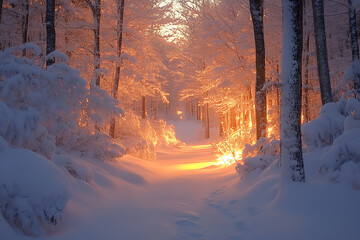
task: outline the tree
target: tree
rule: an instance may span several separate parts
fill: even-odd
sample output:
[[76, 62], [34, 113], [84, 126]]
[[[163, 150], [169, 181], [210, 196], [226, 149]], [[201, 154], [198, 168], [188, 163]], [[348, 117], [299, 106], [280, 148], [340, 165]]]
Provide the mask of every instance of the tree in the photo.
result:
[[324, 5], [323, 0], [312, 0], [314, 22], [315, 38], [317, 59], [318, 73], [321, 95], [322, 105], [333, 101], [330, 78], [328, 60], [327, 51], [326, 36], [324, 16]]
[[[23, 27], [22, 38], [22, 42], [24, 45], [27, 41], [28, 34], [29, 20], [29, 0], [25, 0], [25, 4], [24, 2], [25, 8], [25, 13], [23, 17]], [[25, 55], [25, 52], [24, 53]]]
[[252, 19], [253, 25], [255, 42], [256, 54], [256, 66], [255, 99], [256, 123], [256, 131], [257, 139], [266, 136], [267, 114], [266, 99], [266, 92], [263, 88], [265, 83], [265, 46], [263, 26], [263, 0], [250, 0], [250, 11]]
[[[353, 0], [348, 0], [348, 10], [349, 20], [350, 34], [351, 40], [352, 60], [353, 62], [357, 62], [359, 59], [359, 52], [358, 39], [358, 35], [356, 17], [356, 10], [354, 6], [353, 5]], [[360, 73], [354, 69], [354, 78], [355, 76], [354, 83], [354, 88], [358, 96], [360, 93]]]
[[305, 182], [305, 176], [302, 152], [301, 131], [301, 105], [302, 81], [301, 77], [302, 59], [302, 14], [303, 2], [296, 0], [283, 0], [283, 10], [284, 14], [283, 18], [283, 38], [281, 72], [282, 82], [281, 105], [280, 143], [280, 158], [283, 170], [283, 176], [286, 180], [290, 179], [297, 182]]
[[[112, 95], [116, 100], [118, 91], [120, 76], [121, 59], [122, 43], [123, 29], [124, 9], [124, 0], [118, 0], [117, 3], [118, 22], [117, 23], [117, 56], [118, 58], [116, 62], [115, 78], [113, 88]], [[110, 124], [110, 135], [113, 139], [115, 136], [115, 118], [112, 118]]]
[[[56, 39], [55, 30], [55, 0], [46, 0], [46, 20], [45, 18], [46, 24], [46, 31], [47, 35], [46, 40], [46, 56], [55, 50], [55, 43]], [[46, 64], [48, 66], [52, 65], [54, 63], [54, 59], [51, 58], [47, 59]]]
[[91, 9], [93, 17], [94, 24], [93, 28], [94, 38], [94, 48], [93, 52], [94, 60], [94, 74], [95, 84], [96, 86], [100, 86], [100, 72], [99, 74], [100, 68], [100, 29], [101, 9], [101, 0], [94, 0], [94, 3], [90, 0], [85, 0]]
[[2, 16], [2, 12], [3, 4], [3, 0], [0, 0], [0, 22], [1, 24]]

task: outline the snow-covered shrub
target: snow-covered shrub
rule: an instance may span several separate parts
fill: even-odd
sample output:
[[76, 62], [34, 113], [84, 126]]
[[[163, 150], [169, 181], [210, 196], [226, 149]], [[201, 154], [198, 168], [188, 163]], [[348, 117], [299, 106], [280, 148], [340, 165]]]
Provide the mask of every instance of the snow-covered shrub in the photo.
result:
[[271, 165], [279, 159], [280, 147], [280, 141], [276, 139], [266, 138], [262, 137], [257, 140], [257, 142], [253, 145], [246, 144], [245, 148], [242, 155], [242, 161], [236, 165], [236, 170], [243, 179], [252, 172], [257, 171], [261, 171], [265, 169]]
[[239, 132], [241, 130], [232, 130], [232, 129], [222, 135], [222, 140], [217, 143], [213, 144], [214, 151], [217, 156], [219, 161], [223, 164], [227, 165], [232, 164], [239, 160], [241, 157], [241, 151], [243, 147], [243, 140]]
[[320, 173], [329, 175], [332, 180], [339, 181], [347, 181], [360, 187], [360, 113], [360, 102], [353, 98], [349, 98], [346, 103], [345, 110], [346, 117], [343, 122], [343, 133], [335, 139], [329, 150], [324, 152], [321, 157], [320, 166]]
[[127, 153], [146, 160], [151, 160], [156, 159], [156, 147], [159, 145], [173, 145], [178, 146], [182, 144], [175, 136], [175, 132], [172, 126], [167, 125], [165, 121], [159, 120], [142, 119], [137, 115], [134, 112], [128, 111], [127, 112], [126, 116], [118, 120], [116, 124], [116, 138], [119, 140], [126, 150]]
[[[0, 51], [0, 114], [1, 118], [0, 125], [0, 134], [10, 145], [30, 149], [51, 159], [55, 151], [55, 146], [59, 146], [73, 149], [75, 145], [80, 147], [79, 151], [93, 151], [95, 157], [111, 157], [115, 153], [108, 151], [108, 147], [103, 148], [107, 143], [111, 145], [110, 140], [103, 137], [103, 145], [96, 144], [100, 135], [90, 136], [95, 126], [100, 127], [108, 123], [111, 117], [124, 114], [122, 109], [118, 107], [118, 101], [110, 96], [103, 90], [96, 86], [89, 88], [87, 82], [81, 77], [79, 71], [62, 62], [51, 65], [47, 69], [43, 69], [41, 64], [36, 55], [40, 53], [35, 46], [30, 44], [31, 49], [35, 49], [34, 58], [30, 59], [13, 55], [18, 49], [14, 48]], [[64, 55], [57, 52], [55, 58]], [[19, 48], [26, 48], [27, 44]], [[83, 147], [86, 142], [88, 148]]]
[[0, 152], [1, 156], [0, 161], [0, 211], [4, 218], [14, 227], [18, 228], [27, 235], [36, 236], [41, 235], [57, 226], [61, 220], [68, 198], [68, 184], [66, 180], [66, 176], [52, 163], [45, 158], [31, 151], [23, 149], [15, 149], [8, 147], [4, 147]]
[[80, 152], [82, 156], [103, 161], [104, 160], [112, 160], [122, 156], [126, 153], [124, 148], [117, 144], [113, 142], [113, 141], [108, 135], [98, 132], [94, 134], [84, 134], [78, 138], [76, 143], [72, 147], [72, 149]]
[[344, 129], [344, 123], [345, 119], [348, 114], [346, 110], [347, 102], [346, 98], [342, 98], [340, 102], [325, 104], [321, 109], [319, 117], [307, 123], [302, 126], [303, 142], [307, 147], [312, 148], [321, 147], [331, 145], [336, 137], [343, 133]]
[[158, 144], [167, 146], [169, 145], [174, 146], [178, 146], [178, 147], [183, 145], [183, 143], [176, 138], [175, 133], [174, 127], [173, 125], [169, 125], [163, 120], [155, 120], [151, 121], [151, 123], [152, 128], [155, 130], [158, 140]]
[[336, 181], [347, 181], [360, 187], [360, 128], [356, 128], [345, 132], [335, 140], [333, 144], [328, 151], [324, 152], [321, 157], [320, 168], [320, 174], [329, 174], [330, 178]]

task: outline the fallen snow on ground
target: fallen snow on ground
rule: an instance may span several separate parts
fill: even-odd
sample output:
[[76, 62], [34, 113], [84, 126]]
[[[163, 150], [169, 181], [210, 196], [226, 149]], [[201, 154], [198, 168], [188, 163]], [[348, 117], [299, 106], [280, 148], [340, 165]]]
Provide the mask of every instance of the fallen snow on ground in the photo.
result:
[[[271, 167], [260, 174], [250, 175], [241, 181], [233, 166], [225, 167], [215, 166], [216, 158], [212, 151], [211, 146], [205, 143], [196, 144], [198, 128], [197, 123], [188, 123], [175, 124], [181, 140], [190, 143], [181, 148], [163, 148], [157, 153], [158, 159], [152, 162], [148, 162], [127, 155], [114, 162], [105, 162], [91, 161], [64, 153], [57, 156], [54, 161], [61, 168], [65, 166], [66, 158], [75, 158], [76, 166], [72, 166], [77, 172], [76, 178], [69, 176], [69, 199], [61, 225], [52, 233], [37, 239], [86, 240], [112, 239], [133, 240], [185, 240], [189, 239], [218, 240], [230, 240], [315, 239], [340, 239], [355, 240], [360, 239], [360, 192], [347, 183], [330, 183], [315, 176], [321, 152], [305, 154], [305, 165], [309, 174], [309, 181], [304, 184], [291, 183], [287, 184], [280, 184], [280, 169]], [[0, 240], [31, 239], [12, 229], [0, 214]]]

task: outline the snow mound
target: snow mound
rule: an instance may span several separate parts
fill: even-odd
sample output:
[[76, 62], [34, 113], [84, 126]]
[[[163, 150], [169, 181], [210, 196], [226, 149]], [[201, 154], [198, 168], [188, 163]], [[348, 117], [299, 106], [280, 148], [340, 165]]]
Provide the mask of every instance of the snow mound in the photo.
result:
[[242, 154], [243, 159], [241, 163], [236, 164], [236, 170], [240, 175], [243, 178], [247, 177], [250, 173], [264, 170], [268, 167], [274, 163], [276, 163], [279, 158], [280, 148], [280, 141], [276, 139], [272, 139], [263, 137], [259, 139], [254, 145], [247, 144]]
[[24, 234], [34, 236], [40, 236], [53, 229], [58, 225], [61, 220], [69, 195], [67, 176], [51, 162], [47, 159], [33, 152], [23, 149], [8, 148], [1, 150], [0, 169], [0, 208], [2, 215], [10, 225], [21, 230]]
[[307, 147], [311, 148], [315, 148], [327, 146], [332, 144], [335, 138], [339, 136], [344, 130], [344, 121], [346, 117], [345, 112], [345, 108], [347, 103], [345, 99], [343, 99], [336, 103], [329, 103], [325, 105], [321, 109], [320, 116], [317, 118], [307, 123], [302, 126], [303, 142]]
[[345, 132], [335, 140], [329, 151], [324, 152], [321, 157], [320, 168], [320, 172], [324, 174], [329, 174], [330, 178], [336, 181], [346, 181], [352, 183], [356, 187], [360, 189], [360, 128]]

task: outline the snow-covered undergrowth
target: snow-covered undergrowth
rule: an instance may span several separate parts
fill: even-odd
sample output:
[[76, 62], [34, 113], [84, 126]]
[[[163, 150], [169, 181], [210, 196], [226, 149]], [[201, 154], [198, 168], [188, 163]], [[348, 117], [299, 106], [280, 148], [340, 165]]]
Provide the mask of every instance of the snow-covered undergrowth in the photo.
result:
[[[302, 126], [302, 130], [304, 149], [305, 172], [308, 180], [314, 180], [314, 178], [321, 178], [324, 176], [331, 181], [340, 182], [348, 182], [358, 189], [360, 189], [360, 152], [359, 148], [360, 144], [360, 102], [352, 97], [343, 97], [339, 102], [326, 104], [321, 109], [320, 116]], [[247, 145], [243, 152], [242, 158], [242, 163], [238, 163], [236, 167], [237, 171], [243, 178], [253, 172], [258, 174], [270, 166], [280, 166], [279, 161], [279, 141], [275, 139], [261, 138], [253, 145]]]
[[[40, 51], [36, 45], [28, 44], [34, 54], [33, 58], [18, 57], [13, 53], [20, 49], [12, 48], [0, 53], [0, 116], [2, 120], [0, 124], [0, 134], [10, 145], [31, 150], [49, 158], [53, 157], [57, 147], [86, 152], [96, 152], [106, 148], [107, 143], [111, 144], [109, 139], [103, 136], [93, 135], [93, 130], [95, 125], [99, 127], [108, 123], [111, 116], [123, 114], [122, 109], [117, 106], [118, 101], [112, 98], [103, 90], [95, 86], [90, 89], [84, 79], [80, 77], [80, 72], [62, 62], [51, 65], [47, 69], [43, 69], [39, 56]], [[112, 157], [113, 151], [100, 153], [94, 153], [95, 157], [106, 157], [107, 152]], [[103, 146], [97, 146], [98, 138], [102, 138]], [[117, 152], [120, 157], [123, 151], [119, 148]]]
[[156, 159], [156, 150], [157, 146], [161, 145], [172, 146], [181, 146], [182, 142], [177, 139], [175, 135], [174, 127], [172, 125], [168, 125], [164, 120], [146, 119], [142, 119], [137, 115], [130, 111], [126, 111], [126, 116], [120, 119], [118, 119], [116, 127], [116, 136], [125, 148], [127, 153], [134, 156], [147, 160], [152, 160]]
[[280, 142], [279, 140], [272, 138], [273, 139], [263, 137], [256, 141], [255, 145], [246, 144], [245, 148], [242, 153], [242, 162], [236, 165], [236, 170], [243, 179], [249, 174], [253, 172], [261, 171], [273, 164], [277, 164], [279, 162]]
[[[29, 43], [20, 47], [0, 51], [0, 209], [2, 215], [10, 225], [21, 230], [25, 234], [35, 236], [43, 235], [58, 225], [68, 200], [67, 187], [66, 181], [70, 175], [75, 177], [80, 174], [78, 168], [72, 166], [77, 164], [69, 162], [68, 167], [61, 171], [62, 163], [52, 161], [58, 152], [72, 152], [88, 159], [101, 160], [112, 159], [122, 156], [125, 152], [123, 148], [114, 142], [105, 134], [94, 131], [95, 127], [103, 129], [110, 120], [111, 116], [124, 114], [122, 110], [118, 105], [118, 101], [112, 98], [103, 90], [95, 86], [90, 89], [86, 80], [80, 77], [80, 72], [67, 65], [67, 56], [56, 51], [51, 57], [58, 58], [56, 63], [44, 69], [40, 55], [41, 51], [36, 45]], [[19, 57], [25, 48], [31, 57]]]

